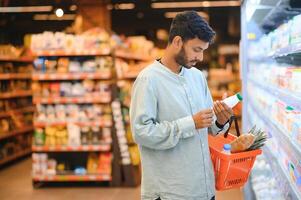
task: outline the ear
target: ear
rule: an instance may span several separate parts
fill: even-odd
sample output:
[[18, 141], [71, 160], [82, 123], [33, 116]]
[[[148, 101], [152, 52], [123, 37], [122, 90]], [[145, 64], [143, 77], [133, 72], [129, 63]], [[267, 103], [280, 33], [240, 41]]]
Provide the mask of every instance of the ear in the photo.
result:
[[183, 45], [183, 41], [181, 37], [179, 36], [175, 36], [173, 40], [172, 39], [172, 44], [175, 48], [176, 49], [179, 51], [181, 50]]

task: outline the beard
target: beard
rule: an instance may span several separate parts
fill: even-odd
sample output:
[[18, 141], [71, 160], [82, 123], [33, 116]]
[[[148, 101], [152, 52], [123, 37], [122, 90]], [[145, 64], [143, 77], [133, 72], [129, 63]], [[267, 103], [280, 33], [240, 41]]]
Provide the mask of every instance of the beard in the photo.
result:
[[181, 51], [175, 56], [175, 60], [177, 63], [178, 64], [181, 66], [185, 67], [185, 68], [189, 69], [195, 66], [198, 61], [197, 60], [193, 60], [189, 61], [187, 58], [186, 52], [185, 51], [183, 47], [182, 47]]

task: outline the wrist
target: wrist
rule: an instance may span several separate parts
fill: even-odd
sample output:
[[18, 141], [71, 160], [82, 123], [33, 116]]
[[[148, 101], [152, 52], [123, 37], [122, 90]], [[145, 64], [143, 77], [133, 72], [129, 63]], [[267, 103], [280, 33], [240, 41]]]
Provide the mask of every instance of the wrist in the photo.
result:
[[219, 123], [217, 119], [215, 122], [216, 126], [220, 129], [223, 129], [225, 125], [226, 124], [230, 121], [228, 120], [227, 122], [223, 123]]

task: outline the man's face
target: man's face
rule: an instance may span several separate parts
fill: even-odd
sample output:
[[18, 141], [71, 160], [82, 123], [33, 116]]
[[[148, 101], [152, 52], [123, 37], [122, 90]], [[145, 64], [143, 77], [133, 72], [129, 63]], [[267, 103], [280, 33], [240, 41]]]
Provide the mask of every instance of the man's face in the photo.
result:
[[205, 42], [197, 38], [194, 38], [183, 43], [181, 50], [179, 51], [175, 57], [176, 62], [180, 65], [184, 67], [189, 69], [194, 66], [195, 66], [197, 62], [201, 62], [203, 59], [203, 52], [208, 48], [209, 44], [208, 42]]

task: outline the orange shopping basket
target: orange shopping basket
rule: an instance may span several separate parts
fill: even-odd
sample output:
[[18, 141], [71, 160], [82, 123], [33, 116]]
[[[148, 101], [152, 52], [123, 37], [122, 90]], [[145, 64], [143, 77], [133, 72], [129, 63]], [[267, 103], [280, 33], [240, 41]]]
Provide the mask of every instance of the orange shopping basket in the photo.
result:
[[[213, 164], [215, 175], [215, 184], [217, 190], [225, 190], [234, 188], [238, 188], [244, 185], [247, 181], [257, 155], [261, 154], [263, 152], [260, 149], [238, 153], [234, 153], [230, 155], [222, 153], [224, 144], [228, 144], [232, 141], [236, 139], [240, 134], [238, 125], [237, 120], [234, 115], [230, 119], [230, 126], [227, 132], [223, 135], [215, 136], [209, 135], [209, 144], [211, 157]], [[235, 121], [235, 125], [237, 136], [228, 133], [232, 123], [232, 121]]]

